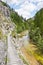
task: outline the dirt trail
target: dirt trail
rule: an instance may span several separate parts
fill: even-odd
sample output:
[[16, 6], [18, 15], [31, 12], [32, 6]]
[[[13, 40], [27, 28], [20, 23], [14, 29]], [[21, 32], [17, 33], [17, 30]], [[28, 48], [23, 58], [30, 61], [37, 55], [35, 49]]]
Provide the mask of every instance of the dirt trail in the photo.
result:
[[28, 62], [30, 65], [39, 65], [39, 64], [32, 54], [29, 52], [28, 54], [27, 51], [23, 46], [21, 49], [21, 50], [24, 57]]

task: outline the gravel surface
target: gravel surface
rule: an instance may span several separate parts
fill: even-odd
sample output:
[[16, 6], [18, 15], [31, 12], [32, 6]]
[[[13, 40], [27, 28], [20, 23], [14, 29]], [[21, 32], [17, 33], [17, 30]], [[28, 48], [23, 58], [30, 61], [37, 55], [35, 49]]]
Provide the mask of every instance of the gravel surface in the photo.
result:
[[7, 52], [7, 48], [5, 43], [4, 42], [0, 40], [0, 65], [5, 65], [5, 61]]

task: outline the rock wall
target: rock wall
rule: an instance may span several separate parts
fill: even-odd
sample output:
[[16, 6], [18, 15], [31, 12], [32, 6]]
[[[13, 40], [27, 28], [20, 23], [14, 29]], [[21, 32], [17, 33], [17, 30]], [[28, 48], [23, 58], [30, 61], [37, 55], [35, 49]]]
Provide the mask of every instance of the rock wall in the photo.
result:
[[10, 16], [10, 12], [8, 7], [2, 5], [1, 0], [0, 3], [0, 10], [5, 16], [9, 17]]
[[14, 30], [15, 30], [15, 24], [13, 23], [12, 22], [10, 18], [6, 17], [1, 13], [3, 12], [0, 12], [0, 65], [7, 65], [7, 56], [8, 44], [8, 38], [7, 37], [10, 32]]
[[16, 25], [11, 21], [10, 16], [10, 12], [8, 7], [2, 5], [1, 0], [0, 3], [0, 65], [7, 65], [7, 55], [8, 45], [8, 41], [7, 37], [11, 30], [12, 32], [14, 30], [15, 32]]
[[6, 43], [1, 40], [0, 41], [0, 65], [6, 65], [6, 61], [7, 51], [7, 47]]

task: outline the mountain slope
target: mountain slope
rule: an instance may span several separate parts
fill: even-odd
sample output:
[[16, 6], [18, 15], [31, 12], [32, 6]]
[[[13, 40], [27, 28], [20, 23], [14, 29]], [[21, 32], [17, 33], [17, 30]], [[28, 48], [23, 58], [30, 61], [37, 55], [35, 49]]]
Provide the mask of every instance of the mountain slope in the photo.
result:
[[12, 22], [14, 22], [16, 24], [17, 28], [17, 33], [19, 33], [23, 31], [23, 30], [27, 30], [28, 28], [28, 24], [24, 18], [23, 20], [23, 17], [18, 15], [18, 13], [14, 11], [14, 10], [9, 7], [9, 5], [1, 1], [0, 4], [0, 11], [2, 11], [2, 13], [6, 16], [11, 18]]
[[33, 44], [37, 45], [37, 46], [41, 53], [43, 53], [43, 8], [41, 9], [39, 9], [41, 10], [37, 12], [34, 17], [34, 20], [29, 19], [31, 20], [30, 21], [28, 20], [30, 30], [29, 34], [30, 36], [30, 40], [31, 38], [33, 42], [36, 42]]
[[15, 12], [12, 11], [11, 14], [11, 18], [13, 22], [17, 25], [17, 32], [22, 32], [25, 28], [23, 19]]
[[36, 26], [40, 28], [42, 35], [43, 33], [43, 7], [41, 10], [36, 13], [35, 18], [35, 24], [38, 25]]
[[18, 13], [12, 10], [11, 9], [11, 14], [10, 15], [11, 19], [17, 26], [17, 33], [19, 33], [25, 30], [29, 29], [27, 21], [21, 16], [18, 15]]
[[[7, 11], [7, 8], [5, 7], [1, 4], [0, 5], [0, 65], [6, 65], [7, 63], [7, 45], [8, 47], [7, 39], [7, 35], [11, 32], [9, 31], [13, 31], [14, 29], [14, 33], [16, 29], [16, 25], [13, 23], [8, 15], [6, 15]], [[3, 10], [4, 7], [6, 9]], [[1, 7], [2, 5], [2, 8]], [[4, 12], [3, 13], [3, 11], [4, 11]]]

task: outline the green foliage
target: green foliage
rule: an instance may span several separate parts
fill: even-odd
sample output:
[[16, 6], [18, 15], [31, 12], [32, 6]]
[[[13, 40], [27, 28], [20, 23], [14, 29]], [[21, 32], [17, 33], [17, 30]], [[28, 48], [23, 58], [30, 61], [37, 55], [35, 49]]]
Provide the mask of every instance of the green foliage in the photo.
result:
[[43, 7], [41, 10], [36, 13], [35, 18], [35, 24], [38, 25], [36, 26], [40, 28], [41, 32], [42, 35], [43, 33]]
[[8, 5], [6, 0], [6, 3], [2, 1], [1, 0], [1, 4], [4, 6], [9, 7], [7, 8], [11, 9], [9, 5]]
[[28, 21], [25, 21], [24, 23], [26, 31], [27, 29], [28, 31], [29, 27]]
[[17, 33], [19, 33], [25, 30], [26, 29], [28, 29], [28, 25], [27, 22], [25, 22], [22, 16], [19, 16], [17, 12], [15, 12], [11, 11], [11, 15], [10, 16], [12, 20], [17, 26]]
[[34, 18], [34, 20], [30, 19], [29, 22], [29, 26], [30, 32], [29, 30], [30, 40], [31, 38], [34, 43], [35, 41], [35, 43], [39, 49], [42, 54], [43, 52], [43, 9], [41, 9], [41, 10], [37, 12]]
[[2, 5], [7, 7], [8, 5], [4, 2], [1, 1], [1, 3], [4, 4]]
[[0, 28], [0, 38], [1, 40], [3, 36], [2, 31]]

